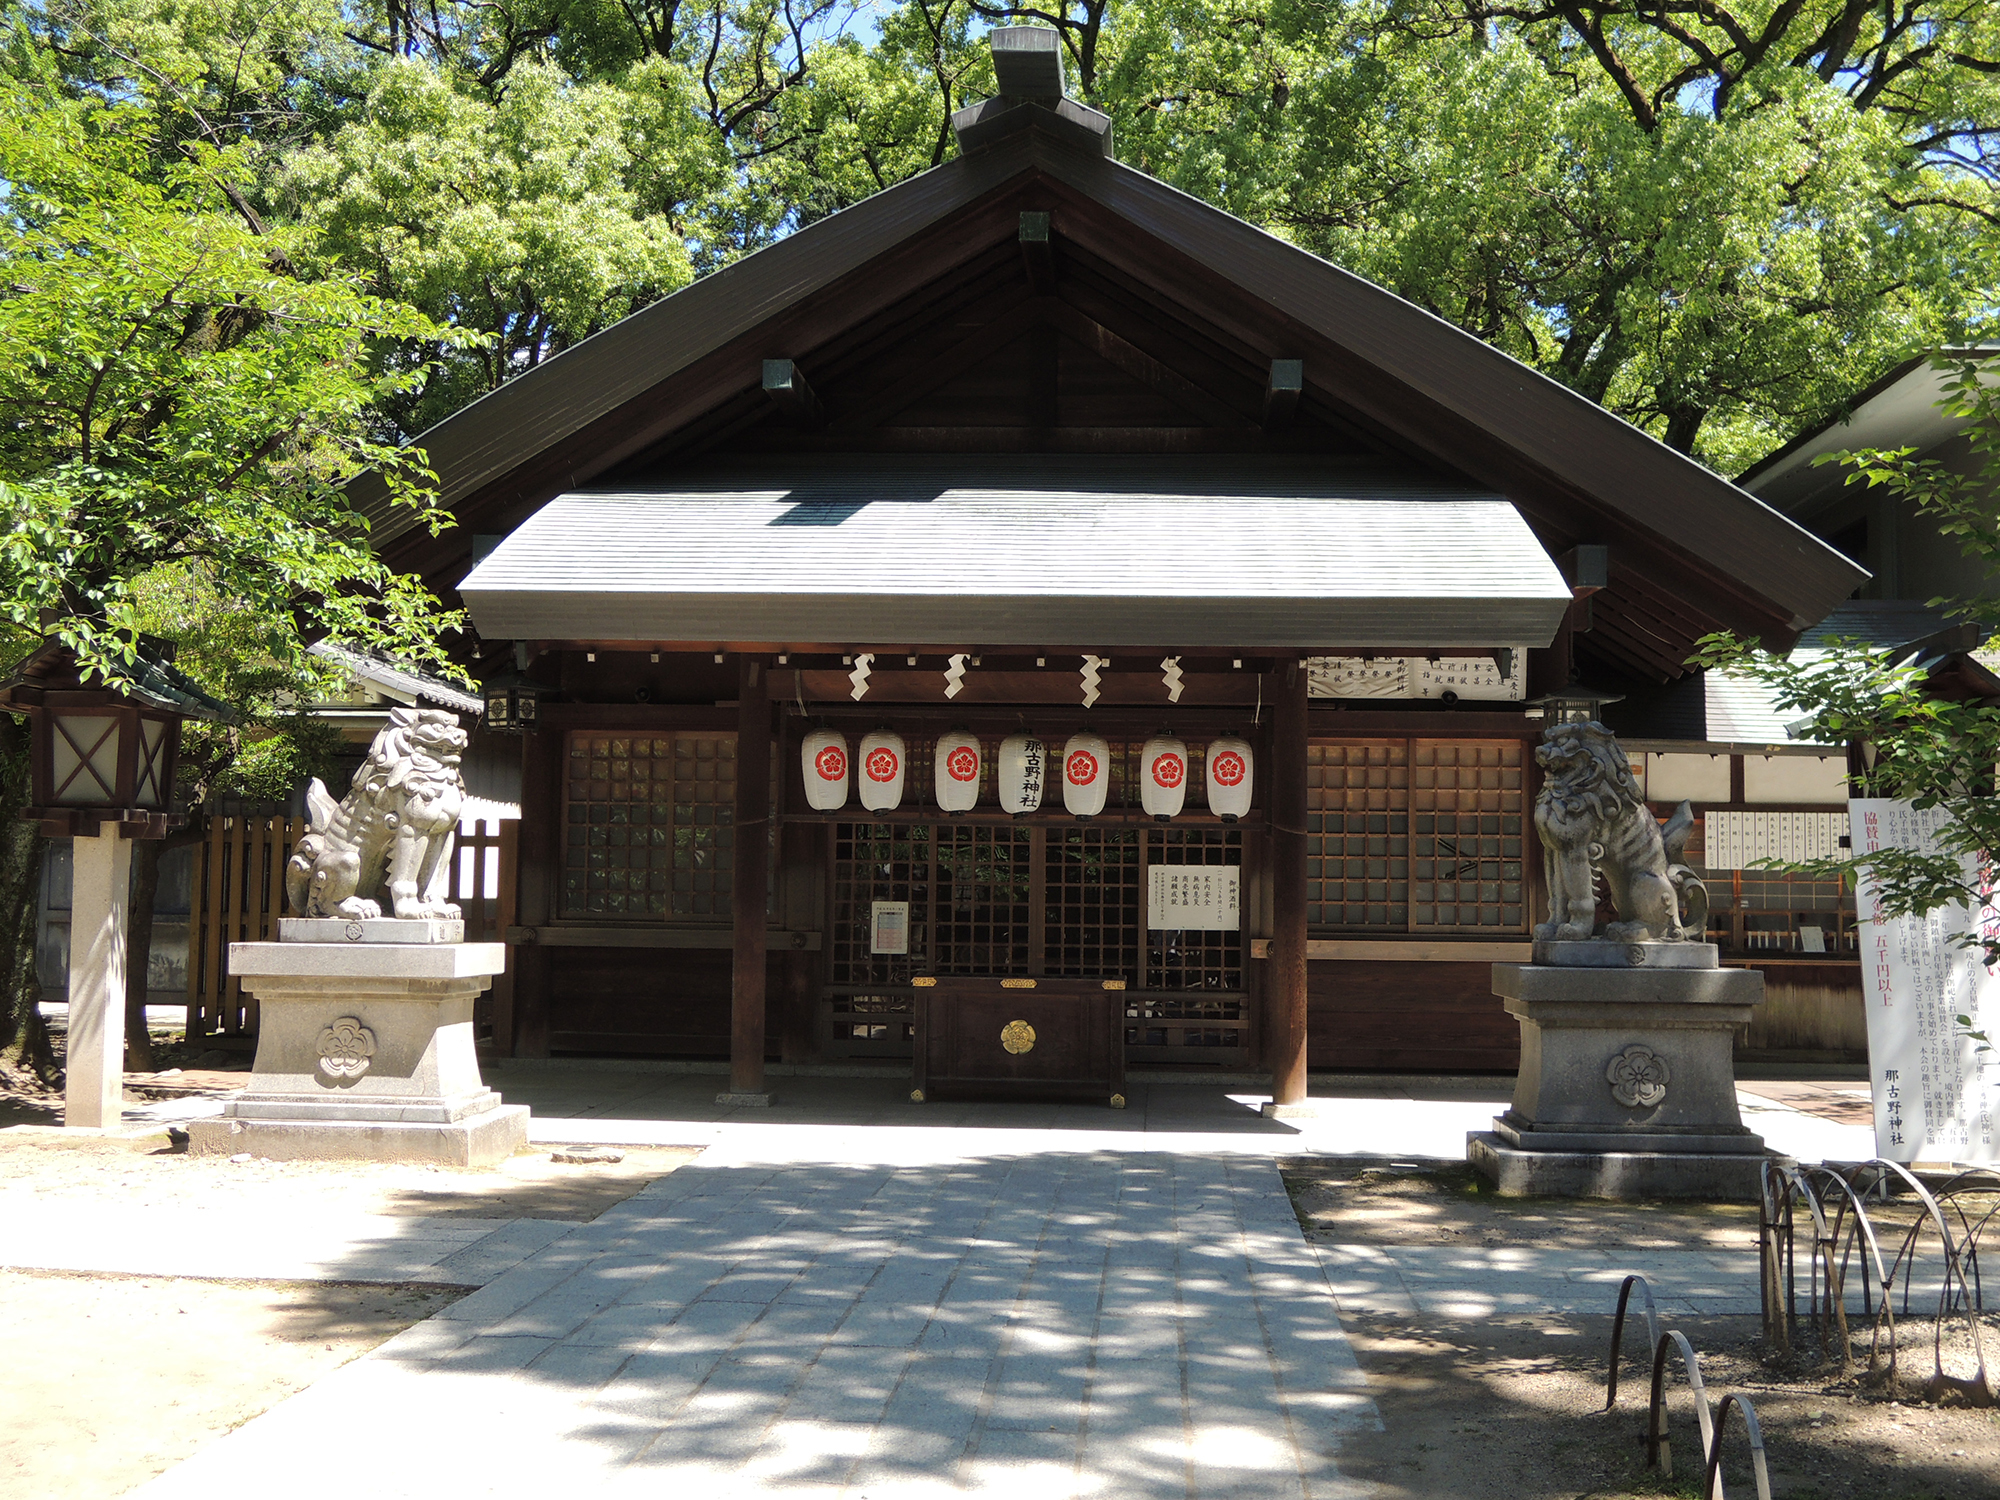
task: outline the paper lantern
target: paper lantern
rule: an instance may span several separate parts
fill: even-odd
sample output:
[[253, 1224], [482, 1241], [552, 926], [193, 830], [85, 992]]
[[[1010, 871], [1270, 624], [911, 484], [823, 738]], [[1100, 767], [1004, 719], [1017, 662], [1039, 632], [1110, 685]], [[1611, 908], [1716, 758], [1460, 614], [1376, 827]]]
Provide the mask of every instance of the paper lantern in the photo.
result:
[[1109, 781], [1109, 747], [1102, 737], [1087, 731], [1070, 736], [1064, 750], [1062, 772], [1064, 803], [1067, 810], [1078, 818], [1094, 817], [1104, 809]]
[[1146, 813], [1163, 822], [1176, 816], [1183, 810], [1187, 777], [1187, 748], [1182, 740], [1163, 733], [1150, 738], [1144, 745], [1141, 755], [1141, 803]]
[[1253, 751], [1248, 742], [1238, 737], [1222, 737], [1211, 742], [1207, 751], [1206, 776], [1209, 808], [1227, 822], [1234, 822], [1249, 812], [1251, 806], [1254, 776]]
[[1005, 738], [999, 746], [997, 778], [999, 801], [1005, 811], [1016, 816], [1038, 812], [1042, 802], [1046, 777], [1047, 747], [1035, 736], [1024, 733], [1016, 733]]
[[847, 740], [839, 731], [820, 729], [805, 735], [801, 747], [802, 771], [808, 806], [817, 811], [828, 812], [841, 810], [847, 800], [849, 760]]
[[906, 751], [903, 739], [892, 731], [876, 730], [864, 736], [858, 749], [856, 781], [862, 806], [866, 811], [879, 812], [896, 810], [903, 794], [906, 768]]
[[978, 801], [983, 766], [981, 747], [977, 736], [967, 731], [953, 730], [940, 737], [934, 751], [936, 801], [939, 808], [949, 814], [962, 814], [972, 809]]

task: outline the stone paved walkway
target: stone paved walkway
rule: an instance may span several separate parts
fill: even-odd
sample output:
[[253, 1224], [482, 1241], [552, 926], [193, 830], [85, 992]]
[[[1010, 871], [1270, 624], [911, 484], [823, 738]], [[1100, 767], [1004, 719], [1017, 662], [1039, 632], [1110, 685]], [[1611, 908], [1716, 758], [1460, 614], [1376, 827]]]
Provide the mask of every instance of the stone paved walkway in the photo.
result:
[[280, 1489], [290, 1497], [347, 1496], [820, 1496], [856, 1500], [963, 1494], [1057, 1497], [1335, 1497], [1359, 1493], [1338, 1474], [1341, 1435], [1380, 1423], [1320, 1272], [1268, 1157], [1090, 1151], [950, 1156], [893, 1165], [789, 1147], [779, 1160], [727, 1141], [135, 1493], [157, 1500]]

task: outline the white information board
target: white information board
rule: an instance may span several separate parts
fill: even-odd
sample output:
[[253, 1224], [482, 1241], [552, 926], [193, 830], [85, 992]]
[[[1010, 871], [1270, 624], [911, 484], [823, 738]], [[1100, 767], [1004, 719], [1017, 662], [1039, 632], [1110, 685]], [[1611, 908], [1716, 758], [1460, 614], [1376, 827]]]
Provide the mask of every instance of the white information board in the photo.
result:
[[[1990, 1036], [2000, 1031], [2000, 976], [1984, 967], [1980, 950], [1955, 945], [1975, 915], [1965, 906], [1942, 909], [1921, 917], [1885, 918], [1879, 911], [1870, 880], [1862, 877], [1857, 894], [1861, 963], [1878, 1155], [1896, 1161], [1991, 1163], [2000, 1160], [1996, 1115], [2000, 1115], [2000, 1052], [1981, 1052], [1954, 1019], [1962, 1014]], [[1934, 851], [1944, 810], [1919, 811], [1906, 801], [1855, 798], [1850, 804], [1853, 851], [1857, 857], [1895, 846]]]
[[1503, 675], [1492, 657], [1455, 658], [1359, 657], [1306, 657], [1309, 698], [1350, 698], [1441, 699], [1448, 693], [1459, 699], [1478, 701], [1521, 701], [1525, 696], [1525, 648], [1515, 648], [1510, 672]]
[[1150, 865], [1149, 870], [1148, 928], [1155, 930], [1240, 930], [1240, 868], [1232, 867]]
[[1758, 860], [1772, 858], [1790, 861], [1840, 856], [1839, 837], [1849, 832], [1849, 816], [1839, 813], [1787, 812], [1733, 812], [1709, 811], [1704, 816], [1703, 868], [1714, 870], [1750, 869]]
[[909, 901], [876, 901], [871, 904], [871, 955], [904, 955], [908, 954]]

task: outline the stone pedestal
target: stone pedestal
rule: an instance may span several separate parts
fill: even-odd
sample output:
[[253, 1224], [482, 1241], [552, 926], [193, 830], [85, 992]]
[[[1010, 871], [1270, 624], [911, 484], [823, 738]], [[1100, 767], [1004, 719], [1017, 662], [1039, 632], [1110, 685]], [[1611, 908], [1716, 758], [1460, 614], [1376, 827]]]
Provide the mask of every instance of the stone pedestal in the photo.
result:
[[506, 1105], [482, 1080], [474, 1051], [473, 1003], [505, 965], [505, 946], [495, 944], [354, 942], [232, 943], [229, 969], [259, 1001], [259, 1041], [250, 1087], [215, 1119], [190, 1124], [191, 1152], [206, 1154], [250, 1153], [276, 1159], [359, 1159], [477, 1167], [499, 1161], [526, 1144], [528, 1108]]
[[1714, 948], [1704, 944], [1600, 944], [1605, 950], [1679, 948], [1673, 955], [1641, 952], [1624, 967], [1495, 964], [1492, 986], [1521, 1025], [1522, 1055], [1512, 1107], [1487, 1131], [1468, 1137], [1468, 1159], [1506, 1195], [1753, 1200], [1759, 1195], [1764, 1143], [1741, 1123], [1733, 1076], [1733, 1038], [1763, 999], [1763, 976], [1755, 971], [1714, 967]]

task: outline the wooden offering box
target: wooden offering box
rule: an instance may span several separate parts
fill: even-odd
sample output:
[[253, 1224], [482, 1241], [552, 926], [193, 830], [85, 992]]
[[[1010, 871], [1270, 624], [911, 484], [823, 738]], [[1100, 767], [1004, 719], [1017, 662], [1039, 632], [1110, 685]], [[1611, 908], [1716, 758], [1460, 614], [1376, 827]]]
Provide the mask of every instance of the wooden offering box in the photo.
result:
[[1124, 980], [926, 976], [915, 978], [915, 1021], [914, 1102], [946, 1097], [1094, 1100], [1124, 1108]]

